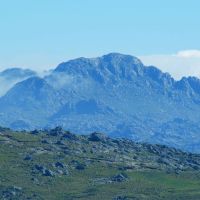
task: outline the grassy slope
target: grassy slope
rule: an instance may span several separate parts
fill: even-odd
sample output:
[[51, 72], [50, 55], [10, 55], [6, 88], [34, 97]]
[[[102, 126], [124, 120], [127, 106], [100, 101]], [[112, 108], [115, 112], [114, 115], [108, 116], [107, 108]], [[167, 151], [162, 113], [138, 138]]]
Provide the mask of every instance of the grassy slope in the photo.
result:
[[[59, 199], [80, 199], [91, 200], [95, 199], [103, 200], [112, 199], [117, 196], [127, 197], [127, 199], [145, 199], [149, 200], [164, 199], [187, 199], [185, 200], [192, 199], [200, 200], [200, 173], [188, 171], [179, 174], [171, 173], [167, 173], [161, 170], [140, 169], [122, 171], [119, 167], [123, 165], [123, 163], [115, 163], [103, 162], [94, 159], [92, 163], [83, 170], [70, 170], [70, 175], [57, 176], [53, 177], [42, 176], [41, 174], [33, 172], [34, 165], [38, 163], [51, 167], [52, 163], [58, 160], [62, 160], [62, 162], [69, 163], [73, 160], [84, 162], [85, 158], [75, 154], [68, 155], [58, 152], [54, 153], [44, 152], [35, 156], [33, 160], [27, 161], [23, 159], [25, 154], [38, 147], [38, 146], [48, 148], [48, 145], [41, 143], [41, 138], [46, 136], [41, 136], [22, 133], [12, 133], [12, 139], [6, 139], [9, 137], [0, 136], [1, 145], [0, 146], [0, 191], [4, 191], [13, 186], [21, 187], [22, 191], [19, 196], [15, 195], [9, 199], [46, 199], [50, 200]], [[94, 179], [104, 177], [109, 177], [120, 173], [125, 173], [128, 177], [128, 181], [122, 182], [103, 184], [95, 183]], [[33, 181], [32, 178], [37, 178], [38, 182]], [[89, 152], [86, 156], [90, 157]], [[11, 133], [6, 134], [11, 135]]]

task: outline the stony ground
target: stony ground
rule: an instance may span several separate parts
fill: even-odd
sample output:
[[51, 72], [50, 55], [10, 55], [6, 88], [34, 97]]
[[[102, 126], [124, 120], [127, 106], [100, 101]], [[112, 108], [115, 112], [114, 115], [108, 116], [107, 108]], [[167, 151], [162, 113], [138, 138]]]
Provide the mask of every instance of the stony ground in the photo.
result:
[[19, 132], [15, 132], [8, 129], [0, 128], [0, 199], [7, 200], [22, 200], [27, 199], [40, 200], [53, 199], [64, 200], [79, 199], [92, 200], [96, 199], [115, 200], [136, 199], [140, 200], [173, 199], [193, 199], [200, 200], [200, 155], [188, 153], [164, 146], [135, 143], [131, 141], [123, 139], [119, 140], [109, 138], [102, 134], [96, 133], [86, 136], [78, 136], [58, 128], [47, 131]]

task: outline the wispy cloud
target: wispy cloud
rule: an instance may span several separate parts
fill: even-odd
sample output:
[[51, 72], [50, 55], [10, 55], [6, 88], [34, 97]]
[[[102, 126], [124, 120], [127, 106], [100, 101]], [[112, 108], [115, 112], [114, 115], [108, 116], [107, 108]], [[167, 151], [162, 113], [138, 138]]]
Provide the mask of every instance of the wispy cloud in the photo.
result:
[[181, 57], [184, 58], [200, 58], [200, 50], [186, 50], [184, 51], [179, 51], [175, 56]]
[[153, 65], [159, 68], [164, 72], [168, 72], [169, 73], [176, 79], [180, 79], [184, 76], [195, 76], [200, 78], [200, 50], [183, 50], [185, 51], [180, 51], [175, 54], [167, 55], [157, 55], [139, 56], [139, 57], [143, 62], [145, 65], [150, 66], [148, 65]]
[[5, 93], [9, 90], [17, 83], [26, 79], [27, 78], [21, 78], [11, 79], [7, 79], [4, 77], [0, 77], [0, 97], [4, 95], [5, 95]]

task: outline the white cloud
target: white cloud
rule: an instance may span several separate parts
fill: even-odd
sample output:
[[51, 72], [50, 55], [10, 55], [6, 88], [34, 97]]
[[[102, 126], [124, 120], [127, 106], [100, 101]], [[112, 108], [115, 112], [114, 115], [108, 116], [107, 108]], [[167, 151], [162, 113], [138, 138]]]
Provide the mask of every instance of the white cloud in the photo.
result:
[[170, 55], [155, 55], [143, 56], [139, 56], [139, 57], [145, 65], [150, 66], [148, 65], [153, 65], [157, 67], [163, 71], [163, 72], [167, 72], [171, 74], [175, 79], [180, 79], [184, 76], [195, 76], [199, 78], [200, 78], [200, 50], [186, 50], [182, 51], [179, 51], [178, 53]]
[[186, 50], [184, 51], [180, 51], [176, 54], [178, 55], [174, 55], [176, 56], [186, 58], [200, 58], [200, 50]]

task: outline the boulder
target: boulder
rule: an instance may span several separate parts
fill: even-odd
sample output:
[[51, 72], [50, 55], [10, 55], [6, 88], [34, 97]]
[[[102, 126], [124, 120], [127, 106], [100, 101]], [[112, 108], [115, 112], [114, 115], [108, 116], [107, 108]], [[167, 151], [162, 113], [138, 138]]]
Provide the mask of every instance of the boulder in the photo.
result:
[[32, 160], [32, 156], [31, 155], [27, 155], [24, 157], [25, 158], [23, 159], [27, 161]]
[[84, 170], [86, 166], [83, 164], [79, 163], [78, 165], [77, 163], [76, 169], [79, 170]]
[[51, 176], [51, 177], [55, 175], [54, 172], [49, 169], [48, 169], [45, 167], [41, 165], [35, 165], [35, 169], [42, 173], [42, 175], [47, 176]]
[[54, 136], [56, 136], [64, 134], [64, 129], [63, 131], [62, 127], [59, 127], [59, 126], [55, 128], [50, 130], [49, 133], [49, 135]]
[[117, 175], [112, 177], [111, 180], [114, 182], [123, 182], [127, 180], [127, 176], [123, 174], [119, 174]]
[[98, 142], [107, 142], [105, 141], [109, 138], [105, 135], [106, 134], [100, 133], [95, 132], [91, 134], [88, 139], [89, 141]]

